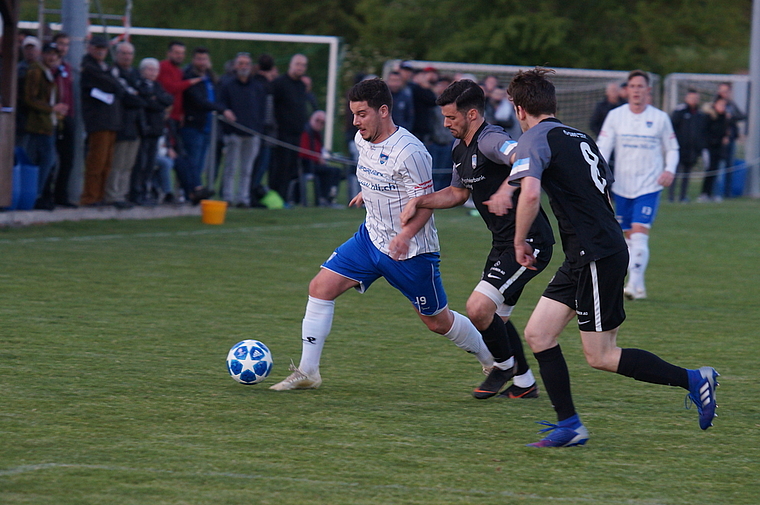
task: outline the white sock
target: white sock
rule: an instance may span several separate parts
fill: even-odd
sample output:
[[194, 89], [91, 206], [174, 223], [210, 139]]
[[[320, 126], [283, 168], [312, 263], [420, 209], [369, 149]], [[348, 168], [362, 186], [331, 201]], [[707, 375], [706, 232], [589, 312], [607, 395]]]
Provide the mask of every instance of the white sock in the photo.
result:
[[514, 357], [511, 357], [506, 360], [502, 362], [493, 363], [495, 367], [500, 369], [501, 370], [508, 370], [514, 367], [515, 363]]
[[334, 300], [322, 300], [309, 296], [304, 317], [302, 323], [302, 354], [299, 369], [307, 375], [315, 373], [319, 371], [320, 360], [325, 341], [330, 332], [332, 323], [335, 303]]
[[534, 384], [536, 381], [531, 369], [527, 369], [529, 370], [524, 374], [517, 376], [513, 377], [513, 383], [517, 386], [522, 388], [526, 388]]
[[637, 290], [641, 290], [645, 289], [644, 276], [647, 266], [649, 257], [648, 238], [648, 234], [642, 233], [633, 233], [630, 237], [630, 241], [631, 245], [630, 250], [629, 275], [629, 284]]
[[480, 362], [482, 366], [487, 367], [493, 366], [494, 359], [484, 342], [480, 333], [468, 318], [460, 314], [455, 311], [451, 311], [454, 317], [454, 321], [450, 330], [444, 335], [456, 345], [460, 348], [475, 355]]

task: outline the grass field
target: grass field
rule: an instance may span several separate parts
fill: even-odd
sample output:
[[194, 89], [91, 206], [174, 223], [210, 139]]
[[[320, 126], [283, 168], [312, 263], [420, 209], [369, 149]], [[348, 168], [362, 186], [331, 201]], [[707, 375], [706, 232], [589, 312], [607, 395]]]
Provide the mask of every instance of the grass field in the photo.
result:
[[[663, 205], [652, 237], [647, 300], [631, 303], [618, 340], [622, 347], [642, 347], [684, 367], [713, 366], [722, 374], [718, 391], [719, 417], [708, 432], [699, 430], [696, 411], [683, 410], [684, 390], [647, 384], [591, 369], [585, 362], [572, 323], [561, 340], [570, 369], [577, 407], [592, 435], [588, 445], [580, 448], [539, 450], [523, 446], [538, 439], [535, 421], [556, 419], [545, 393], [538, 400], [473, 400], [469, 391], [483, 379], [477, 361], [423, 327], [404, 298], [380, 280], [364, 296], [351, 291], [337, 301], [335, 322], [323, 356], [323, 387], [314, 391], [274, 392], [266, 388], [287, 374], [287, 365], [300, 357], [300, 327], [309, 281], [332, 250], [356, 229], [364, 214], [357, 210], [230, 211], [223, 227], [204, 226], [197, 217], [144, 221], [68, 223], [0, 231], [0, 503], [5, 504], [366, 504], [757, 504], [760, 500], [760, 371], [760, 209], [756, 201], [741, 200], [708, 205]], [[458, 209], [436, 213], [442, 245], [442, 272], [452, 308], [461, 311], [484, 262], [490, 239], [480, 219]], [[228, 377], [224, 360], [230, 345], [245, 338], [261, 339], [274, 351], [274, 374], [260, 386], [241, 386]], [[527, 288], [512, 318], [521, 331], [550, 274], [551, 267]]]

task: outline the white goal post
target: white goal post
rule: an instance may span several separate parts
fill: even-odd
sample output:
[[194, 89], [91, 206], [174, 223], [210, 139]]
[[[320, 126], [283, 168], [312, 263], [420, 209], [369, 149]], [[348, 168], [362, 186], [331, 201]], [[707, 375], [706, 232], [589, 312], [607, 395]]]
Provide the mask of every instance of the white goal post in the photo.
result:
[[[137, 27], [107, 26], [105, 32], [109, 34], [118, 35], [126, 33], [132, 35], [183, 38], [227, 40], [319, 44], [325, 44], [329, 46], [329, 54], [325, 103], [326, 107], [326, 121], [324, 139], [324, 146], [332, 146], [335, 125], [336, 99], [338, 75], [340, 38], [335, 36], [300, 35], [290, 34], [276, 34], [180, 29], [169, 29]], [[18, 27], [28, 29], [38, 29], [38, 22], [20, 22]], [[92, 33], [103, 33], [105, 27], [97, 25], [88, 26], [88, 31]], [[61, 23], [51, 23], [50, 27], [57, 31], [61, 29]]]

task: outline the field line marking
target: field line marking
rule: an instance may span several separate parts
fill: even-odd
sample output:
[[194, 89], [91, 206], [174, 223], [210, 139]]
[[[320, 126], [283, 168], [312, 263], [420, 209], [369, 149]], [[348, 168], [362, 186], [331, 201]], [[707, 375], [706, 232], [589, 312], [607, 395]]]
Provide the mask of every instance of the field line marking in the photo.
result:
[[[270, 476], [255, 474], [245, 474], [229, 472], [180, 472], [172, 470], [146, 468], [144, 469], [105, 465], [54, 463], [43, 463], [32, 465], [25, 465], [0, 471], [0, 478], [51, 469], [62, 468], [85, 469], [124, 472], [137, 472], [166, 474], [179, 477], [203, 477], [277, 481], [296, 482], [315, 485], [328, 486], [337, 486], [349, 488], [366, 488], [379, 490], [386, 489], [412, 492], [453, 493], [465, 495], [474, 495], [519, 498], [559, 502], [565, 501], [609, 504], [608, 498], [598, 500], [591, 497], [561, 497], [543, 496], [531, 493], [521, 493], [508, 491], [452, 488], [444, 488], [424, 486], [414, 486], [395, 484], [387, 484], [371, 485], [354, 482], [333, 481], [281, 476]], [[617, 503], [632, 505], [655, 505], [662, 502], [651, 500], [636, 500], [628, 499]]]
[[137, 238], [158, 238], [191, 236], [214, 235], [241, 233], [258, 233], [266, 231], [278, 231], [302, 229], [334, 228], [358, 222], [355, 220], [349, 221], [334, 221], [326, 223], [318, 223], [291, 225], [284, 225], [262, 226], [230, 228], [214, 228], [186, 231], [160, 232], [125, 234], [110, 234], [86, 236], [60, 237], [43, 237], [8, 239], [0, 239], [0, 245], [23, 244], [51, 242], [84, 242], [104, 240], [113, 240]]

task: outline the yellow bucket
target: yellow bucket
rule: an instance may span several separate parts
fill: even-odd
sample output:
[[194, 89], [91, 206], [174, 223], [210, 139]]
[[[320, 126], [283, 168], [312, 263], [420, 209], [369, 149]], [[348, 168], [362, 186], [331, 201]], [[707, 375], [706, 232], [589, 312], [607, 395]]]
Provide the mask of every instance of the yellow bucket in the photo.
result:
[[205, 224], [220, 225], [224, 223], [228, 203], [224, 201], [208, 200], [202, 200], [200, 203], [201, 207], [202, 221]]

